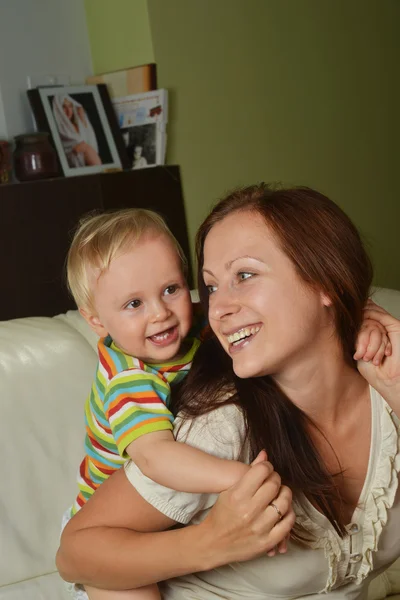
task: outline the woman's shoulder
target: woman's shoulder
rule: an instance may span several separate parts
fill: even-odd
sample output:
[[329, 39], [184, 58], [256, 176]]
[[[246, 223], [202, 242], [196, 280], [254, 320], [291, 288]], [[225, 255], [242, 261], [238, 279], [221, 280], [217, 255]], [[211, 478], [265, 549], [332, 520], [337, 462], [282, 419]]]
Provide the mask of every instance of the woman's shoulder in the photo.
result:
[[380, 393], [371, 386], [370, 387], [370, 395], [372, 403], [372, 409], [375, 420], [378, 414], [380, 422], [384, 435], [385, 439], [390, 431], [398, 436], [400, 435], [400, 418]]
[[224, 402], [221, 398], [221, 404], [213, 410], [193, 418], [188, 418], [180, 414], [175, 420], [174, 426], [176, 438], [179, 441], [184, 442], [222, 458], [247, 461], [248, 455], [246, 440], [246, 428], [243, 413], [236, 404]]

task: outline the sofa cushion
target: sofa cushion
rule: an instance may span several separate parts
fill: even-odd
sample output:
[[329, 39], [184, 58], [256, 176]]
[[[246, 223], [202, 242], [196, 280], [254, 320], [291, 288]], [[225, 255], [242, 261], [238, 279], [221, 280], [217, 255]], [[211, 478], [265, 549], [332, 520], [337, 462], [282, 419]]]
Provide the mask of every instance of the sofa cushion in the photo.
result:
[[[74, 499], [77, 491], [75, 481], [77, 468], [83, 455], [84, 428], [83, 413], [84, 400], [89, 391], [96, 363], [96, 352], [80, 331], [81, 326], [86, 327], [76, 312], [72, 317], [52, 318], [27, 318], [0, 323], [0, 394], [2, 409], [0, 424], [0, 444], [2, 492], [0, 498], [0, 586], [9, 586], [14, 583], [55, 572], [54, 556], [57, 548], [62, 513]], [[10, 593], [11, 588], [0, 588], [0, 597]], [[33, 597], [30, 593], [23, 598]]]
[[400, 320], [400, 291], [385, 288], [373, 287], [371, 291], [371, 298], [378, 304], [384, 308], [394, 316]]
[[1, 600], [72, 600], [71, 596], [65, 587], [63, 582], [57, 572], [14, 583], [0, 588], [0, 596]]

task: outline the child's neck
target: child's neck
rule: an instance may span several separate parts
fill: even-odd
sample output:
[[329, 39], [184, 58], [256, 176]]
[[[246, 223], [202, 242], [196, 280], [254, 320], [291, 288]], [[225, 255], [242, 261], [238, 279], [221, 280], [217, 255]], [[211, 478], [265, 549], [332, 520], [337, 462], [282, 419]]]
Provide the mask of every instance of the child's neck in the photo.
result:
[[177, 354], [171, 361], [176, 361], [181, 359], [186, 355], [190, 348], [191, 343], [190, 342], [189, 340], [184, 340]]
[[177, 354], [169, 359], [165, 361], [159, 362], [149, 363], [145, 360], [144, 362], [147, 362], [151, 367], [151, 364], [168, 364], [174, 362], [180, 361], [187, 353], [190, 349], [191, 343], [189, 340], [184, 340]]

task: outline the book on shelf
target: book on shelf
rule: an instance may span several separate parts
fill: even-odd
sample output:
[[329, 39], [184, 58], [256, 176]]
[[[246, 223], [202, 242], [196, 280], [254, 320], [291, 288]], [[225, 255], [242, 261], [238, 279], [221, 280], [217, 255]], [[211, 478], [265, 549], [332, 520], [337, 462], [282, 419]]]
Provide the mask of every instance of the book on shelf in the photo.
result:
[[[109, 92], [111, 98], [124, 96], [141, 93], [157, 89], [156, 64], [151, 64], [143, 65], [120, 70], [87, 77], [86, 82], [89, 85], [97, 85], [103, 83], [107, 85]], [[68, 81], [65, 85], [69, 84]]]

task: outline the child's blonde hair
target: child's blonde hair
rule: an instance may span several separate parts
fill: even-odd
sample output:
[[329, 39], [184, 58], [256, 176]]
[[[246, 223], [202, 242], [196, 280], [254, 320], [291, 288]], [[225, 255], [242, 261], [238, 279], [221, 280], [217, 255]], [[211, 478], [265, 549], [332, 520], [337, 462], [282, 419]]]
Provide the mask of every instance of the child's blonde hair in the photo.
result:
[[179, 244], [169, 229], [162, 217], [153, 211], [139, 208], [132, 208], [98, 214], [89, 214], [81, 220], [75, 233], [67, 257], [67, 276], [68, 286], [78, 307], [88, 311], [94, 311], [92, 293], [89, 283], [89, 271], [94, 269], [99, 271], [99, 276], [109, 268], [111, 262], [117, 254], [130, 244], [138, 241], [147, 233], [166, 234], [174, 245], [181, 260], [183, 269], [186, 270], [186, 258]]

